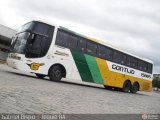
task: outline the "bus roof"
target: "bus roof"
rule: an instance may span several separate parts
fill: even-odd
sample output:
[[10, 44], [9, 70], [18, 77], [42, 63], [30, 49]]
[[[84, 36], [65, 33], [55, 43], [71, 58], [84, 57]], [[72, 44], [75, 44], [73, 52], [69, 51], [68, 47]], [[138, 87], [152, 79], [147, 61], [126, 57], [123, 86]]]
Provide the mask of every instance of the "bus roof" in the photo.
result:
[[153, 64], [153, 61], [152, 61], [148, 59], [137, 56], [130, 53], [124, 51], [112, 45], [100, 40], [86, 36], [78, 33], [69, 29], [62, 26], [57, 25], [53, 25], [53, 24], [46, 22], [48, 23], [41, 21], [35, 20], [33, 21], [37, 22], [35, 21], [40, 22], [51, 25], [52, 26], [57, 26], [59, 28], [65, 30], [63, 31], [67, 31], [71, 33], [84, 38], [92, 41], [96, 42], [105, 46], [107, 46], [111, 48], [124, 53], [134, 57], [142, 60]]

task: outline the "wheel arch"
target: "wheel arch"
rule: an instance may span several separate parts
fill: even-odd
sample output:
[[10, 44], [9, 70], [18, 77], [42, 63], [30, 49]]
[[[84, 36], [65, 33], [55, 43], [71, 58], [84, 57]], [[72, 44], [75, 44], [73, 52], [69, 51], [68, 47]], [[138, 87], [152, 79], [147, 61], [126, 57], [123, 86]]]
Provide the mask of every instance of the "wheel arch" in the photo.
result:
[[132, 83], [130, 79], [126, 79], [123, 83], [124, 86], [124, 83], [128, 81], [128, 83], [129, 81], [132, 86]]
[[64, 65], [57, 63], [54, 64], [50, 67], [48, 71], [48, 75], [49, 75], [51, 68], [55, 66], [60, 66], [63, 70], [64, 74], [63, 75], [64, 78], [66, 78], [66, 73], [67, 75], [66, 71], [66, 67], [65, 69]]

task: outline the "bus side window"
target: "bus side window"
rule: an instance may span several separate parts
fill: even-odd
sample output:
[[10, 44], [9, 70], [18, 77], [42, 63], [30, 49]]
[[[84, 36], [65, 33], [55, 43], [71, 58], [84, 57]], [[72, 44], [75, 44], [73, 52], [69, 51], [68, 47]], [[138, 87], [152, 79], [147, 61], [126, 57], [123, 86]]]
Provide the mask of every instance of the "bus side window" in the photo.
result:
[[49, 37], [46, 37], [44, 36], [41, 43], [42, 50], [41, 51], [41, 56], [45, 56], [46, 55], [49, 48], [51, 44], [53, 35], [54, 33], [54, 27], [50, 26], [48, 26], [48, 30], [47, 35]]
[[86, 50], [86, 40], [81, 38], [78, 40], [78, 49], [83, 52], [87, 51]]
[[137, 59], [133, 57], [129, 56], [127, 58], [127, 66], [131, 67], [136, 69], [137, 67]]
[[138, 69], [143, 71], [146, 72], [147, 70], [147, 65], [144, 61], [140, 60], [139, 59], [138, 65]]
[[126, 55], [117, 51], [115, 51], [114, 54], [114, 61], [120, 64], [126, 64], [126, 57], [127, 59]]
[[120, 60], [121, 64], [125, 65], [123, 64], [126, 64], [126, 60], [127, 58], [125, 54], [121, 53], [120, 57], [121, 61]]
[[106, 51], [107, 51], [105, 47], [101, 45], [98, 45], [97, 54], [98, 56], [104, 59], [106, 58]]
[[109, 48], [102, 45], [98, 45], [97, 55], [102, 58], [108, 60], [112, 60], [113, 56], [113, 50]]
[[150, 63], [148, 63], [148, 71], [151, 75], [152, 73], [152, 64]]
[[89, 41], [87, 43], [87, 53], [94, 55], [96, 55], [97, 47], [98, 46], [94, 43]]
[[66, 33], [62, 31], [58, 30], [58, 31], [55, 44], [59, 45], [63, 47], [66, 47], [68, 43], [68, 39], [69, 35]]
[[68, 42], [68, 46], [67, 44], [68, 48], [75, 48], [76, 50], [77, 46], [78, 37], [74, 36], [70, 34], [69, 33]]
[[147, 72], [148, 68], [147, 63], [145, 62], [143, 62], [143, 71]]
[[113, 58], [113, 50], [109, 48], [106, 47], [106, 57], [104, 57], [108, 60], [112, 60]]
[[113, 59], [115, 63], [116, 62], [119, 63], [119, 59], [118, 52], [116, 51], [114, 51]]
[[142, 64], [140, 60], [138, 62], [138, 69], [141, 70], [142, 70]]

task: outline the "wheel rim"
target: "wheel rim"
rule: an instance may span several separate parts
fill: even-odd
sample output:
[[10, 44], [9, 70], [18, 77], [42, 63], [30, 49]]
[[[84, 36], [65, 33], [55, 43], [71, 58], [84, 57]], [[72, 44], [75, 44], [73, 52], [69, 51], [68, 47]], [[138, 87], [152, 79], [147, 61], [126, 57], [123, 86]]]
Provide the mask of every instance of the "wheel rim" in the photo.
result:
[[59, 78], [61, 75], [61, 71], [59, 70], [55, 70], [54, 74], [55, 72], [55, 77]]

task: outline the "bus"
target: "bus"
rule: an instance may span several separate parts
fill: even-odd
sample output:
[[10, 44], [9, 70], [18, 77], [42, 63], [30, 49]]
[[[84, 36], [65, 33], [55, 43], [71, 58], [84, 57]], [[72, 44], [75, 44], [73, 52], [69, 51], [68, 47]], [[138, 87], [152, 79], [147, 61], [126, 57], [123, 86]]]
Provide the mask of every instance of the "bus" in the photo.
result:
[[19, 70], [26, 71], [33, 73], [39, 78], [43, 78], [47, 75], [51, 81], [55, 81], [57, 82], [64, 78], [70, 79], [78, 82], [86, 82], [98, 84], [103, 85], [107, 89], [117, 88], [124, 92], [128, 92], [135, 93], [138, 91], [149, 91], [151, 90], [153, 74], [152, 76], [153, 62], [149, 60], [136, 56], [121, 50], [108, 44], [98, 40], [90, 38], [75, 32], [61, 26], [53, 25], [39, 21], [31, 21], [22, 26], [21, 28], [13, 38], [11, 45], [11, 49], [7, 59], [7, 64], [11, 67]]

